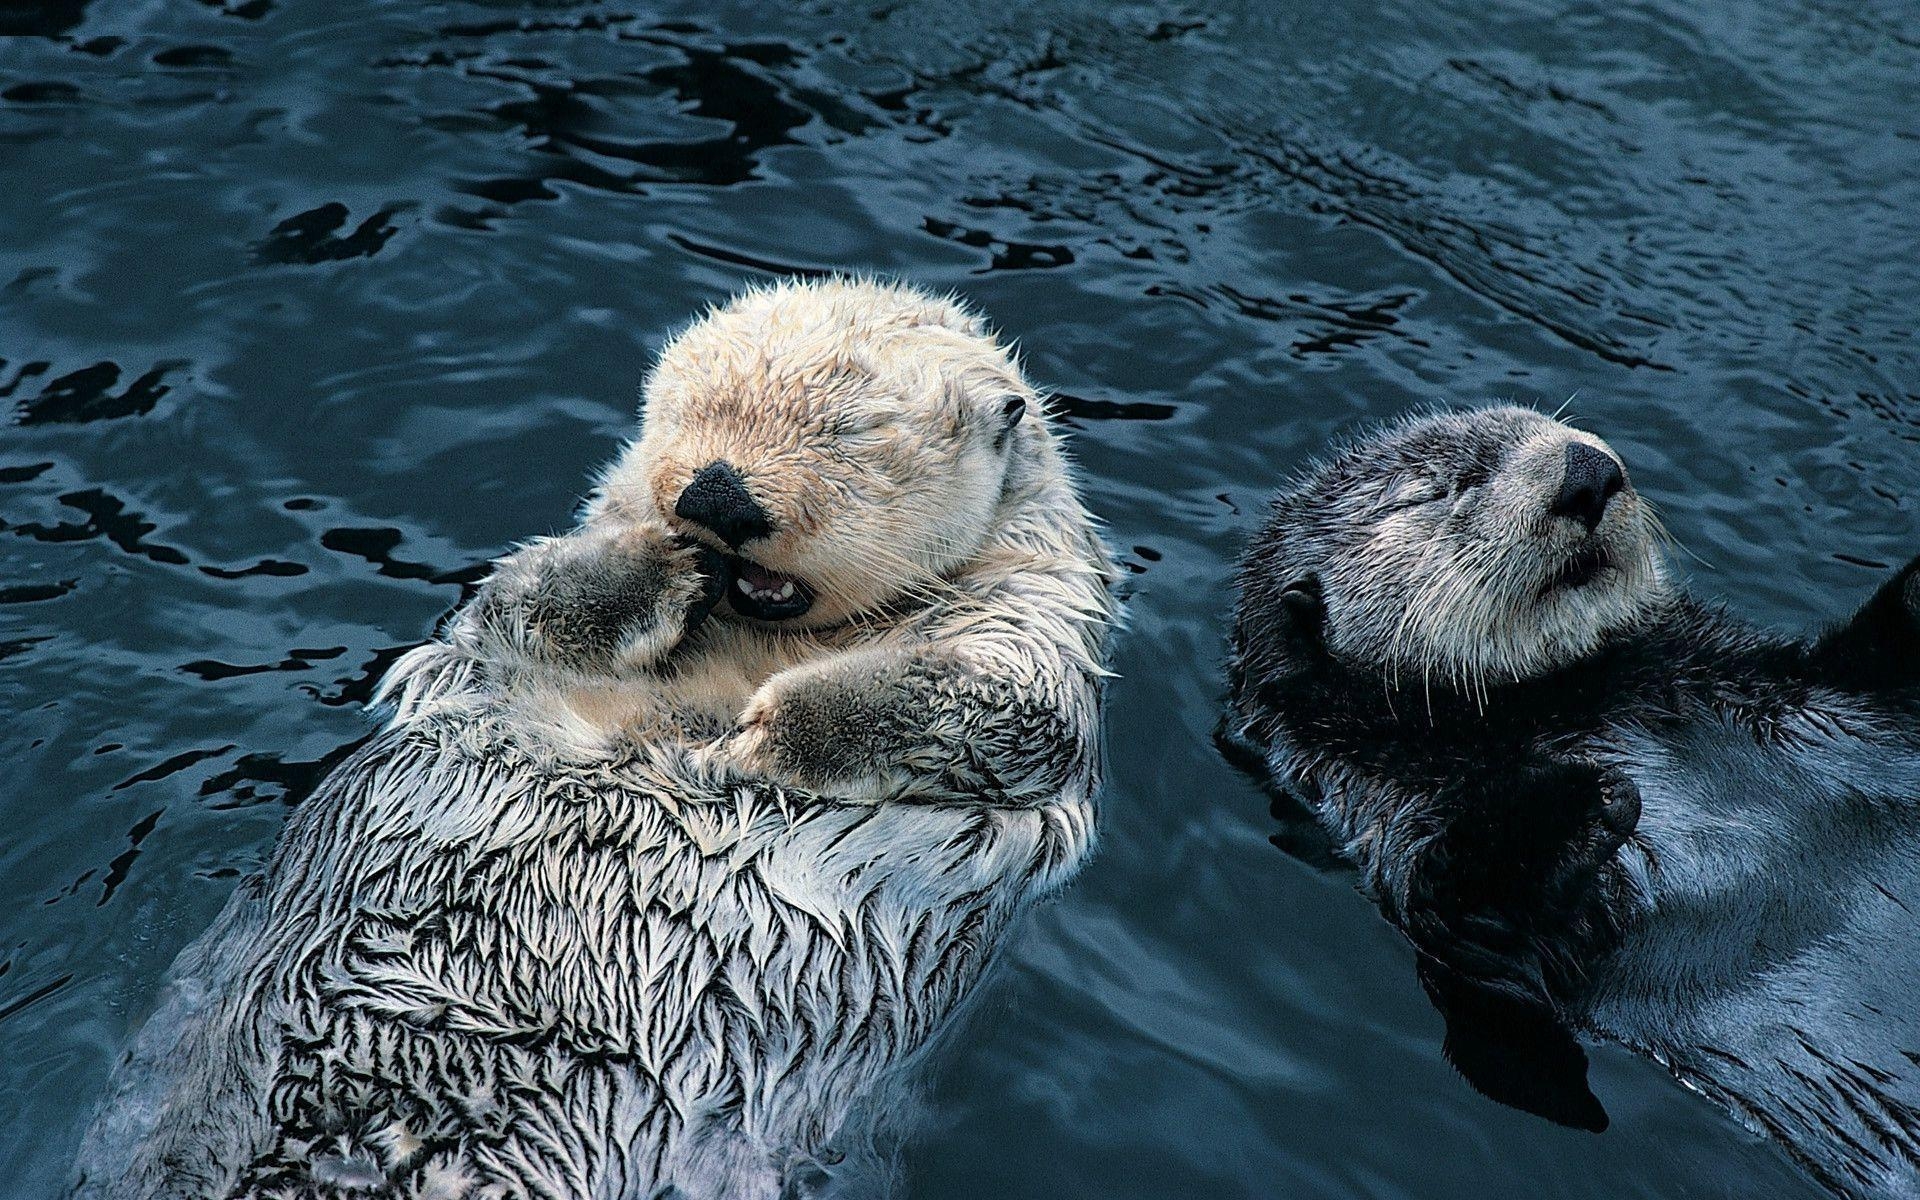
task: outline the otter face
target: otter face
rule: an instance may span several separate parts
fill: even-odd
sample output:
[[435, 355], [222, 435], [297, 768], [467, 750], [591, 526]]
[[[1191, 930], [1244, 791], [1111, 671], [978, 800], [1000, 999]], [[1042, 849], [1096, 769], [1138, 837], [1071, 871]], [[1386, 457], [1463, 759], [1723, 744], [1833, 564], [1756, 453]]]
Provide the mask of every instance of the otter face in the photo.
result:
[[1272, 523], [1250, 562], [1250, 594], [1259, 586], [1294, 620], [1309, 612], [1325, 649], [1349, 663], [1473, 689], [1566, 666], [1596, 648], [1608, 633], [1635, 624], [1662, 600], [1669, 589], [1651, 515], [1607, 444], [1529, 409], [1500, 407], [1416, 418], [1348, 448], [1277, 500]]
[[641, 435], [607, 474], [589, 519], [655, 516], [727, 556], [732, 576], [720, 616], [795, 626], [828, 626], [903, 598], [928, 595], [953, 571], [976, 556], [994, 527], [1010, 457], [1028, 451], [1042, 432], [1019, 423], [1034, 395], [1010, 357], [963, 308], [905, 287], [836, 279], [789, 283], [745, 294], [700, 320], [666, 347], [646, 386]]

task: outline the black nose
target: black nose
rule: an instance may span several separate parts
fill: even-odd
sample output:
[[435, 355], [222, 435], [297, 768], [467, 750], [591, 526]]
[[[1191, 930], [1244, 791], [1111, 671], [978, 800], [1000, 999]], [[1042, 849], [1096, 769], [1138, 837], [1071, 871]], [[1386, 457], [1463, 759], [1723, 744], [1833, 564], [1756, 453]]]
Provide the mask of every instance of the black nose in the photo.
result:
[[678, 517], [704, 526], [736, 549], [749, 541], [771, 535], [773, 528], [767, 513], [749, 494], [739, 473], [728, 462], [716, 461], [701, 469], [679, 496], [674, 511]]
[[1566, 463], [1563, 483], [1550, 509], [1553, 514], [1581, 521], [1590, 534], [1602, 520], [1609, 500], [1625, 486], [1624, 474], [1618, 462], [1609, 454], [1586, 443], [1573, 442], [1568, 444], [1565, 454]]

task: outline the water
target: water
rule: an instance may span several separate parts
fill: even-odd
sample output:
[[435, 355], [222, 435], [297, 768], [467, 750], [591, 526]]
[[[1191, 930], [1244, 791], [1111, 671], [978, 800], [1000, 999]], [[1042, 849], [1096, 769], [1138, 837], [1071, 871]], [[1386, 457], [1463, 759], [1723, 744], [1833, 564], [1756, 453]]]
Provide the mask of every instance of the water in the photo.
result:
[[1570, 410], [1619, 449], [1688, 549], [1696, 586], [1761, 619], [1796, 626], [1839, 614], [1914, 550], [1919, 457], [1920, 47], [1906, 3], [1415, 3], [1206, 6], [969, 3], [764, 6], [325, 0], [0, 0], [0, 124], [0, 477], [0, 823], [0, 1178], [21, 1198], [54, 1196], [85, 1110], [168, 963], [266, 854], [289, 804], [367, 727], [356, 706], [395, 653], [421, 640], [504, 543], [565, 525], [587, 474], [629, 428], [636, 384], [665, 331], [742, 284], [790, 268], [872, 269], [967, 292], [1022, 345], [1034, 378], [1061, 391], [1092, 502], [1127, 558], [1132, 626], [1119, 643], [1103, 848], [1078, 885], [1024, 928], [990, 996], [937, 1070], [903, 1170], [912, 1197], [1800, 1197], [1814, 1194], [1778, 1154], [1624, 1051], [1599, 1050], [1593, 1075], [1615, 1125], [1596, 1139], [1482, 1101], [1448, 1070], [1407, 950], [1348, 882], [1279, 853], [1263, 798], [1212, 751], [1231, 562], [1267, 490], [1334, 432], [1435, 401], [1517, 400]]

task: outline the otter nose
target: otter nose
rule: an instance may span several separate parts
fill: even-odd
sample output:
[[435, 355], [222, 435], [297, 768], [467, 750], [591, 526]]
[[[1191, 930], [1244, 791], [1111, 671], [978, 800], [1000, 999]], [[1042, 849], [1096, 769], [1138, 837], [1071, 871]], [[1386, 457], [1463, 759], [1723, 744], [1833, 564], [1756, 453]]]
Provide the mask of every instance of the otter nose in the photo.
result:
[[1550, 508], [1552, 514], [1580, 521], [1590, 534], [1602, 520], [1609, 500], [1625, 486], [1625, 476], [1618, 462], [1609, 454], [1586, 443], [1572, 441], [1565, 449], [1565, 473], [1561, 487]]
[[674, 511], [679, 518], [705, 526], [736, 550], [748, 541], [771, 535], [773, 528], [767, 513], [749, 494], [740, 475], [732, 465], [723, 461], [716, 461], [702, 468], [678, 497]]

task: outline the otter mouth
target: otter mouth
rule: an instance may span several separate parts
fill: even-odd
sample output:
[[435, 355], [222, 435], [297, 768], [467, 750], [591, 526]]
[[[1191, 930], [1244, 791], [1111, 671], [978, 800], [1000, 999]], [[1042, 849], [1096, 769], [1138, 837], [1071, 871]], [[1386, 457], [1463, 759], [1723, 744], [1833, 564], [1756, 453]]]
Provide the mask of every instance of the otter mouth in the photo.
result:
[[815, 593], [807, 583], [797, 578], [776, 573], [748, 560], [735, 557], [728, 560], [732, 581], [726, 591], [729, 604], [737, 614], [756, 620], [777, 621], [797, 617], [809, 611], [815, 600]]
[[1612, 558], [1604, 549], [1596, 546], [1588, 546], [1580, 549], [1567, 559], [1541, 587], [1539, 594], [1543, 598], [1557, 591], [1575, 590], [1589, 584], [1614, 565]]

